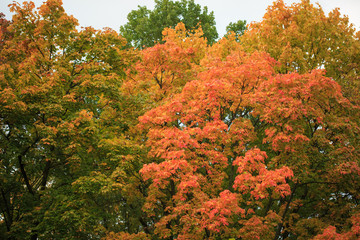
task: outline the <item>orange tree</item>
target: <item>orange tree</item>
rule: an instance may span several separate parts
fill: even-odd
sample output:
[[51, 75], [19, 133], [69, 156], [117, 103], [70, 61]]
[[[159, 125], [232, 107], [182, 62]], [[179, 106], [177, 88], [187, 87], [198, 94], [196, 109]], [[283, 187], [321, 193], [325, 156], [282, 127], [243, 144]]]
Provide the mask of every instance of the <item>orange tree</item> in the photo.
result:
[[[249, 52], [258, 50], [267, 52], [282, 64], [276, 70], [282, 73], [295, 72], [306, 73], [314, 69], [324, 69], [326, 75], [336, 81], [341, 87], [342, 94], [355, 106], [346, 113], [348, 118], [336, 121], [339, 127], [333, 128], [333, 135], [340, 139], [346, 128], [340, 126], [348, 121], [359, 124], [359, 106], [360, 101], [359, 90], [360, 45], [359, 32], [355, 32], [354, 26], [350, 24], [348, 18], [340, 14], [339, 9], [335, 9], [326, 15], [320, 6], [315, 6], [307, 0], [303, 0], [290, 6], [285, 5], [283, 1], [279, 0], [274, 2], [268, 9], [261, 22], [250, 24], [248, 30], [241, 39], [242, 45]], [[338, 231], [345, 231], [351, 227], [351, 215], [356, 213], [358, 202], [358, 196], [355, 185], [351, 187], [351, 183], [357, 183], [357, 178], [343, 178], [343, 183], [339, 185], [329, 180], [326, 189], [332, 189], [332, 196], [322, 197], [323, 203], [317, 203], [316, 207], [321, 207], [321, 214], [312, 211], [315, 207], [307, 197], [312, 196], [321, 196], [322, 190], [325, 186], [307, 184], [298, 189], [303, 192], [299, 202], [302, 206], [291, 210], [285, 226], [281, 225], [278, 234], [284, 237], [289, 237], [296, 232], [295, 236], [306, 238], [330, 224], [336, 226]], [[356, 128], [347, 128], [352, 130], [347, 132], [348, 136], [352, 135], [351, 139], [344, 141], [356, 143], [358, 140]], [[357, 147], [350, 151], [354, 157], [354, 166], [359, 164]], [[356, 167], [348, 164], [342, 172], [358, 171]], [[324, 151], [322, 148], [315, 160], [319, 158]], [[340, 140], [330, 141], [331, 147]], [[326, 127], [321, 123], [318, 127], [322, 130]], [[301, 159], [302, 163], [307, 159]], [[345, 165], [338, 163], [337, 165]]]
[[[163, 104], [149, 111], [140, 118], [140, 127], [146, 131], [146, 143], [150, 149], [149, 156], [154, 160], [142, 168], [141, 173], [144, 179], [149, 181], [146, 200], [143, 209], [155, 226], [150, 238], [179, 239], [222, 239], [226, 238], [261, 239], [295, 238], [299, 237], [308, 238], [316, 235], [329, 224], [340, 224], [357, 211], [359, 179], [358, 142], [359, 127], [350, 115], [354, 107], [341, 93], [341, 88], [333, 79], [324, 76], [324, 71], [316, 70], [302, 74], [297, 73], [277, 74], [278, 64], [266, 54], [257, 52], [250, 54], [243, 52], [234, 38], [232, 45], [226, 39], [211, 47], [203, 60], [197, 77], [186, 84], [180, 93], [169, 97]], [[350, 224], [343, 224], [344, 232]], [[223, 49], [234, 49], [225, 54]]]
[[127, 75], [121, 90], [126, 95], [141, 99], [142, 105], [142, 114], [148, 110], [166, 100], [174, 94], [180, 92], [186, 83], [194, 79], [198, 70], [200, 62], [204, 57], [207, 49], [207, 42], [203, 35], [202, 28], [190, 30], [186, 30], [184, 23], [179, 23], [174, 29], [168, 28], [164, 29], [163, 34], [164, 43], [153, 46], [140, 51], [138, 55], [139, 57], [133, 68], [128, 69]]
[[355, 28], [349, 21], [348, 17], [341, 15], [339, 9], [335, 9], [327, 15], [323, 12], [321, 6], [315, 6], [308, 0], [303, 0], [299, 3], [295, 3], [288, 7], [282, 0], [278, 0], [268, 7], [262, 21], [251, 23], [248, 27], [248, 31], [241, 37], [241, 41], [246, 49], [250, 51], [256, 50], [263, 51], [268, 53], [282, 64], [277, 70], [283, 73], [298, 71], [298, 72], [305, 73], [313, 69], [320, 68], [326, 70], [326, 75], [333, 78], [342, 86], [344, 95], [354, 103], [359, 104], [359, 79], [358, 75], [360, 64], [360, 32], [355, 33]]
[[[108, 239], [122, 238], [127, 239], [221, 239], [228, 238], [251, 239], [307, 239], [317, 236], [318, 240], [328, 237], [349, 239], [356, 238], [359, 194], [359, 124], [357, 116], [358, 110], [355, 97], [346, 88], [343, 79], [350, 84], [356, 83], [356, 55], [349, 59], [343, 56], [346, 61], [341, 69], [333, 64], [342, 62], [325, 55], [321, 62], [310, 65], [302, 59], [307, 56], [291, 55], [290, 43], [286, 43], [284, 58], [272, 53], [278, 46], [256, 44], [247, 39], [252, 33], [261, 42], [271, 31], [264, 35], [251, 28], [237, 43], [235, 34], [229, 35], [210, 47], [198, 49], [194, 44], [195, 53], [201, 53], [195, 62], [180, 40], [174, 39], [143, 51], [145, 61], [139, 61], [127, 88], [152, 98], [147, 108], [156, 107], [141, 116], [139, 128], [145, 132], [140, 138], [141, 144], [146, 144], [149, 150], [144, 166], [140, 172], [148, 187], [144, 188], [145, 201], [142, 208], [147, 216], [148, 224], [145, 233], [133, 234], [126, 232], [108, 234]], [[333, 38], [343, 32], [350, 41], [355, 52], [357, 44], [352, 28], [348, 26], [349, 32], [332, 29]], [[282, 1], [277, 1], [267, 14], [282, 13]], [[341, 26], [347, 27], [346, 19], [335, 14]], [[304, 33], [304, 37], [313, 41], [311, 33]], [[291, 38], [291, 34], [283, 34], [282, 39]], [[323, 67], [326, 62], [327, 71], [315, 70]], [[302, 61], [302, 68], [296, 61], [296, 57]], [[267, 50], [270, 55], [255, 50]], [[279, 62], [275, 62], [270, 56], [275, 57]], [[333, 226], [337, 226], [338, 234]]]
[[[122, 94], [133, 100], [133, 104], [128, 106], [127, 115], [130, 115], [133, 123], [138, 123], [137, 116], [144, 114], [147, 111], [166, 102], [181, 91], [186, 83], [194, 79], [207, 50], [207, 42], [203, 35], [201, 28], [192, 30], [186, 30], [185, 25], [180, 22], [174, 29], [168, 28], [163, 30], [163, 37], [164, 43], [139, 51], [137, 60], [133, 67], [127, 70], [127, 74], [121, 87]], [[129, 221], [122, 218], [123, 223], [118, 224], [126, 226], [120, 231], [117, 229], [112, 229], [107, 236], [107, 239], [139, 239], [146, 238], [146, 235], [153, 237], [154, 227], [154, 219], [142, 210], [146, 196], [149, 183], [143, 180], [139, 173], [144, 164], [151, 163], [153, 158], [147, 154], [149, 149], [145, 144], [147, 138], [142, 129], [132, 123], [131, 126], [127, 134], [132, 139], [131, 148], [138, 150], [128, 154], [121, 162], [128, 167], [125, 174], [119, 175], [123, 182], [122, 193], [123, 199], [122, 206], [126, 206], [124, 213]]]
[[0, 238], [7, 239], [93, 238], [110, 229], [119, 227], [119, 215], [123, 215], [120, 201], [123, 197], [120, 188], [125, 166], [117, 164], [130, 152], [129, 140], [125, 134], [131, 123], [127, 115], [129, 101], [120, 94], [120, 87], [125, 74], [124, 69], [131, 65], [134, 55], [131, 49], [123, 50], [126, 43], [116, 32], [109, 29], [98, 31], [91, 28], [76, 30], [77, 20], [65, 13], [60, 0], [48, 0], [36, 12], [32, 2], [26, 2], [22, 5], [15, 3], [10, 6], [14, 14], [11, 24], [1, 26], [0, 65], [0, 193]]

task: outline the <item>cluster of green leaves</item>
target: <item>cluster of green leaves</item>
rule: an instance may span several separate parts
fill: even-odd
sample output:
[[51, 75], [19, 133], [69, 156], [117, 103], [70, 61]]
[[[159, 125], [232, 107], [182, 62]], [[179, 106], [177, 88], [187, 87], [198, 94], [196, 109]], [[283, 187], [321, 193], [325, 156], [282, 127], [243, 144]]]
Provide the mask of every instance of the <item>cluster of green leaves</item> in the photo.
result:
[[120, 27], [120, 33], [125, 37], [129, 44], [137, 48], [140, 48], [153, 46], [158, 43], [163, 43], [162, 38], [162, 32], [164, 28], [171, 27], [175, 27], [179, 22], [183, 22], [187, 29], [193, 29], [201, 27], [204, 35], [210, 44], [214, 43], [218, 37], [218, 34], [215, 25], [215, 18], [213, 12], [208, 12], [207, 6], [202, 9], [200, 5], [195, 3], [194, 0], [183, 0], [179, 1], [165, 0], [155, 0], [155, 6], [154, 10], [150, 10], [143, 6], [136, 10], [131, 11], [128, 16], [128, 23]]
[[[65, 13], [60, 0], [48, 0], [36, 11], [33, 3], [11, 4], [14, 18], [11, 22], [0, 15], [0, 239], [282, 239], [359, 239], [360, 195], [360, 87], [359, 83], [360, 51], [360, 35], [336, 9], [326, 16], [320, 6], [314, 6], [307, 0], [288, 6], [279, 0], [270, 5], [262, 21], [245, 27], [245, 20], [228, 25], [229, 34], [216, 42], [213, 14], [191, 1], [156, 1], [154, 12], [142, 7], [129, 14], [129, 23], [121, 28], [124, 37], [109, 29], [96, 30], [91, 27], [77, 30], [77, 20]], [[134, 46], [127, 45], [125, 38]]]

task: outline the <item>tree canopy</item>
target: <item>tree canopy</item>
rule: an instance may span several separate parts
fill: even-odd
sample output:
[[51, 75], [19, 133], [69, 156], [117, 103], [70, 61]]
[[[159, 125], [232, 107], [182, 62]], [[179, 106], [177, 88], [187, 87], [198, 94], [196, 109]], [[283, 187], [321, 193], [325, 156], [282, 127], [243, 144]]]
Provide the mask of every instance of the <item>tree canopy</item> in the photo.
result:
[[238, 40], [239, 40], [239, 37], [243, 35], [246, 29], [246, 21], [244, 20], [239, 20], [236, 22], [231, 22], [227, 25], [226, 30], [228, 32], [233, 32], [235, 33]]
[[[80, 31], [76, 30], [77, 20], [65, 13], [60, 0], [49, 0], [35, 12], [34, 3], [26, 2], [22, 5], [15, 3], [10, 6], [15, 15], [7, 30], [10, 34], [10, 39], [6, 38], [1, 47], [0, 86], [0, 122], [1, 126], [0, 143], [1, 232], [1, 239], [23, 239], [52, 238], [87, 238], [103, 230], [99, 227], [104, 218], [111, 228], [111, 218], [117, 218], [109, 211], [113, 206], [114, 199], [119, 198], [119, 194], [111, 194], [111, 183], [106, 180], [115, 170], [120, 171], [115, 159], [127, 151], [127, 147], [120, 145], [115, 147], [114, 142], [120, 143], [125, 140], [124, 131], [129, 128], [129, 123], [126, 119], [124, 100], [118, 91], [126, 69], [132, 62], [133, 54], [131, 50], [122, 50], [125, 40], [112, 30], [98, 31], [88, 27]], [[100, 187], [109, 182], [108, 191], [100, 192]], [[110, 156], [111, 151], [119, 151], [119, 156]], [[77, 183], [82, 183], [80, 188]]]
[[218, 34], [215, 25], [215, 18], [213, 12], [209, 12], [206, 6], [202, 8], [200, 5], [195, 3], [194, 0], [183, 0], [179, 1], [165, 0], [155, 0], [155, 6], [154, 10], [148, 10], [145, 6], [141, 6], [136, 10], [131, 11], [128, 15], [128, 22], [124, 25], [120, 27], [120, 32], [133, 47], [140, 48], [153, 46], [157, 43], [162, 43], [162, 32], [164, 28], [171, 27], [175, 27], [179, 22], [183, 22], [188, 30], [196, 29], [200, 27], [202, 28], [204, 36], [208, 41], [209, 45], [213, 43], [217, 40]]
[[[245, 22], [230, 23], [229, 30], [235, 30], [213, 43], [204, 38], [205, 27], [189, 28], [185, 20], [162, 30], [161, 40], [146, 47], [128, 47], [124, 37], [110, 29], [77, 28], [77, 20], [65, 13], [61, 0], [48, 0], [36, 10], [32, 2], [10, 4], [14, 15], [11, 22], [0, 16], [0, 239], [100, 239], [104, 240], [133, 239], [358, 239], [360, 235], [360, 159], [359, 34], [337, 8], [326, 16], [321, 7], [304, 0], [289, 6], [280, 0], [270, 5], [261, 22], [251, 23], [243, 33]], [[156, 1], [160, 4], [189, 4], [198, 10], [193, 1]], [[146, 8], [140, 7], [138, 11], [151, 15]]]

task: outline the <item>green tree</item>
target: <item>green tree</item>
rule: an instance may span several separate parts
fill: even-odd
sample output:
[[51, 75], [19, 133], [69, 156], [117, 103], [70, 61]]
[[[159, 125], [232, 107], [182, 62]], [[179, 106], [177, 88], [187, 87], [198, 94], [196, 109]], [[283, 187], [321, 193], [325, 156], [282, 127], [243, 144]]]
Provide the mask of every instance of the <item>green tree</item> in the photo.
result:
[[206, 6], [202, 9], [200, 5], [195, 3], [194, 0], [170, 1], [172, 0], [155, 0], [156, 4], [154, 10], [150, 10], [145, 7], [140, 7], [136, 10], [131, 11], [128, 15], [128, 23], [120, 27], [120, 32], [127, 40], [130, 44], [137, 48], [140, 48], [153, 46], [158, 42], [162, 42], [162, 32], [164, 28], [171, 27], [175, 27], [179, 22], [183, 22], [187, 29], [193, 29], [201, 26], [205, 36], [210, 44], [214, 43], [218, 36], [215, 24], [214, 12], [209, 12]]
[[246, 20], [239, 20], [236, 22], [230, 22], [226, 28], [226, 31], [229, 32], [234, 32], [236, 36], [237, 40], [239, 40], [239, 37], [242, 36], [247, 28], [246, 27]]
[[131, 151], [129, 145], [129, 136], [124, 134], [131, 124], [127, 115], [127, 108], [131, 101], [124, 99], [119, 90], [127, 67], [131, 65], [134, 54], [131, 49], [124, 49], [126, 42], [119, 34], [111, 30], [97, 31], [90, 27], [80, 31], [76, 30], [77, 20], [65, 13], [60, 0], [48, 0], [36, 11], [33, 2], [26, 2], [22, 5], [15, 3], [10, 6], [14, 14], [12, 23], [5, 27], [1, 26], [0, 65], [0, 229], [2, 239], [71, 239], [78, 238], [82, 239], [97, 238], [107, 231], [122, 227], [122, 209], [124, 200], [122, 182], [126, 176], [124, 168], [131, 169], [131, 165], [119, 164]]

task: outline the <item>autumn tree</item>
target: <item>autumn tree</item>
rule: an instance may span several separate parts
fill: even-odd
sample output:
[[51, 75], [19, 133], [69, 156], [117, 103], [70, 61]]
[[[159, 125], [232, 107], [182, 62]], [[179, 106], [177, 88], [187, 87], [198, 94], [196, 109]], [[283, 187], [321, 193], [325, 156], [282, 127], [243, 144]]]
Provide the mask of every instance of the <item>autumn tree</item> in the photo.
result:
[[[126, 41], [114, 31], [107, 29], [100, 31], [89, 28], [77, 30], [77, 20], [65, 13], [60, 0], [49, 0], [36, 10], [33, 2], [13, 3], [10, 8], [14, 13], [12, 21], [8, 26], [1, 26], [0, 71], [0, 192], [0, 226], [2, 239], [9, 239], [98, 238], [108, 230], [120, 231], [125, 228], [122, 224], [126, 204], [119, 203], [124, 199], [123, 182], [126, 177], [125, 169], [131, 169], [131, 160], [119, 165], [132, 150], [129, 145], [129, 137], [124, 134], [132, 123], [128, 118], [130, 100], [121, 95], [119, 90], [127, 68], [134, 60], [134, 53], [130, 50], [124, 50]], [[4, 31], [10, 34], [11, 38], [5, 37]]]
[[206, 6], [202, 8], [200, 5], [195, 3], [194, 0], [183, 0], [179, 1], [165, 0], [155, 0], [155, 6], [154, 10], [149, 10], [144, 6], [140, 7], [136, 10], [131, 11], [128, 15], [128, 23], [120, 27], [120, 32], [133, 47], [140, 48], [154, 46], [157, 42], [162, 42], [162, 33], [163, 29], [172, 27], [173, 29], [180, 21], [185, 24], [186, 29], [190, 30], [195, 29], [201, 26], [205, 37], [207, 38], [208, 43], [212, 44], [216, 41], [218, 34], [215, 25], [214, 12], [209, 12]]
[[[12, 22], [6, 19], [4, 14], [0, 12], [0, 52], [4, 46], [5, 42], [6, 41], [10, 39], [11, 35], [9, 31], [8, 32], [8, 28], [11, 23]], [[0, 63], [2, 63], [2, 58], [0, 58]]]
[[192, 30], [186, 30], [184, 23], [179, 23], [174, 29], [170, 28], [164, 29], [163, 34], [164, 43], [153, 46], [142, 50], [139, 54], [139, 58], [134, 67], [129, 71], [122, 87], [122, 90], [126, 95], [137, 96], [143, 100], [143, 110], [148, 110], [153, 107], [164, 101], [170, 96], [181, 91], [185, 84], [189, 81], [193, 80], [195, 76], [201, 60], [205, 57], [205, 52], [207, 49], [207, 42], [203, 35], [202, 29]]
[[[191, 31], [186, 29], [184, 23], [179, 23], [174, 29], [168, 28], [163, 31], [163, 37], [164, 43], [153, 46], [142, 50], [138, 52], [138, 59], [132, 68], [128, 69], [126, 78], [125, 78], [121, 87], [121, 92], [130, 99], [134, 99], [135, 105], [129, 105], [128, 113], [136, 123], [137, 117], [149, 110], [164, 103], [177, 93], [181, 92], [186, 83], [193, 80], [196, 76], [201, 60], [205, 57], [205, 53], [207, 49], [207, 43], [203, 35], [201, 28]], [[122, 176], [123, 182], [122, 192], [128, 194], [122, 198], [126, 201], [121, 204], [126, 208], [124, 212], [130, 217], [123, 219], [124, 225], [130, 227], [121, 229], [114, 229], [107, 234], [106, 239], [152, 239], [154, 230], [154, 219], [143, 211], [143, 207], [148, 191], [149, 184], [143, 180], [139, 172], [142, 168], [144, 164], [150, 164], [154, 159], [148, 155], [149, 148], [145, 144], [146, 133], [142, 129], [137, 126], [131, 126], [128, 132], [132, 139], [132, 149], [138, 150], [129, 154], [121, 163], [127, 166], [127, 172]]]
[[282, 64], [278, 71], [283, 73], [290, 72], [298, 72], [305, 73], [314, 69], [326, 69], [326, 75], [333, 78], [342, 86], [342, 90], [345, 96], [353, 102], [359, 105], [359, 78], [358, 76], [360, 64], [359, 58], [360, 54], [360, 32], [356, 33], [354, 26], [349, 21], [348, 16], [342, 16], [338, 7], [326, 15], [320, 5], [312, 5], [309, 0], [303, 0], [288, 6], [282, 0], [278, 0], [269, 6], [264, 16], [262, 21], [250, 23], [248, 30], [241, 39], [244, 46], [250, 51], [255, 50], [265, 51]]
[[[346, 120], [339, 119], [336, 125], [341, 126], [343, 122], [352, 122], [358, 127], [360, 97], [359, 96], [359, 56], [360, 46], [359, 35], [346, 16], [341, 15], [339, 9], [335, 9], [326, 15], [320, 6], [311, 4], [309, 0], [305, 0], [288, 6], [282, 1], [276, 1], [269, 7], [261, 22], [251, 23], [241, 40], [243, 47], [249, 51], [266, 51], [282, 64], [276, 70], [282, 73], [295, 72], [306, 73], [315, 69], [325, 69], [326, 76], [330, 77], [340, 85], [342, 94], [355, 106], [347, 110], [348, 111]], [[318, 185], [309, 184], [305, 186], [300, 184], [304, 195], [301, 198], [301, 206], [290, 211], [287, 226], [280, 226], [278, 234], [283, 237], [295, 236], [307, 239], [319, 232], [330, 224], [335, 225], [341, 230], [350, 229], [351, 224], [350, 217], [357, 212], [350, 209], [357, 208], [358, 195], [354, 193], [356, 185], [350, 186], [356, 178], [348, 178], [341, 184], [336, 181], [318, 181], [317, 177], [313, 179]], [[317, 203], [316, 207], [322, 206], [321, 213], [315, 213], [307, 219], [302, 218], [310, 213], [315, 206], [309, 205], [308, 212], [304, 211], [307, 206], [302, 203], [311, 200], [306, 200], [307, 196], [316, 196], [327, 200], [321, 204]], [[357, 128], [348, 127], [352, 131], [347, 132], [349, 139], [344, 141], [357, 143], [358, 139], [356, 136]], [[338, 138], [344, 134], [343, 127], [335, 127], [332, 134]], [[357, 169], [358, 161], [355, 157], [353, 168], [349, 164], [347, 168]], [[333, 215], [328, 218], [334, 221], [324, 221], [323, 216], [327, 216], [330, 211]], [[330, 129], [319, 123], [317, 127], [323, 131]], [[325, 150], [321, 148], [317, 151], [321, 154], [316, 157], [318, 159]], [[325, 192], [333, 197], [324, 197], [323, 192]], [[331, 147], [340, 140], [335, 141], [331, 140]], [[338, 175], [329, 179], [344, 178]], [[351, 151], [357, 157], [357, 151]], [[318, 147], [322, 144], [316, 143]], [[341, 162], [335, 165], [342, 165]], [[337, 213], [338, 217], [334, 218]]]
[[[342, 96], [340, 86], [333, 80], [324, 76], [324, 72], [317, 70], [302, 74], [297, 73], [277, 74], [277, 63], [266, 54], [256, 52], [249, 54], [242, 51], [234, 39], [231, 45], [225, 38], [220, 46], [211, 47], [223, 51], [204, 58], [196, 80], [188, 82], [180, 93], [171, 97], [162, 105], [146, 113], [140, 120], [142, 128], [146, 130], [150, 156], [154, 158], [154, 162], [144, 166], [141, 171], [143, 178], [151, 183], [143, 210], [154, 220], [156, 237], [168, 239], [216, 239], [220, 238], [265, 239], [291, 238], [302, 237], [307, 239], [321, 232], [324, 226], [335, 223], [344, 218], [343, 214], [351, 215], [357, 211], [353, 209], [359, 199], [356, 189], [359, 178], [358, 125], [348, 116], [354, 107]], [[312, 227], [305, 231], [301, 224]]]
[[[286, 69], [287, 64], [278, 59], [279, 63], [274, 62], [267, 54], [257, 52], [246, 39], [246, 34], [238, 43], [235, 34], [230, 34], [211, 47], [207, 47], [198, 64], [193, 70], [198, 75], [182, 82], [186, 86], [173, 91], [175, 82], [167, 81], [167, 89], [173, 89], [170, 94], [162, 94], [160, 106], [147, 112], [140, 120], [140, 127], [146, 135], [142, 138], [150, 149], [148, 162], [141, 171], [143, 178], [150, 184], [143, 209], [150, 220], [148, 238], [183, 239], [221, 239], [226, 238], [259, 239], [309, 239], [318, 235], [319, 240], [328, 237], [356, 238], [357, 226], [355, 222], [357, 217], [359, 196], [357, 192], [359, 180], [359, 124], [357, 116], [358, 109], [350, 94], [340, 87], [334, 80], [342, 84], [336, 77], [329, 78], [329, 72], [321, 71], [322, 65], [309, 66], [306, 70], [299, 68]], [[155, 92], [161, 90], [155, 78], [161, 72], [171, 74], [170, 70], [152, 71], [142, 69], [139, 74], [150, 73], [147, 77], [141, 77], [139, 81], [154, 87]], [[135, 239], [141, 237], [123, 232], [113, 236]], [[181, 80], [185, 75], [176, 75]], [[172, 54], [163, 55], [170, 59]], [[353, 70], [353, 79], [357, 76]], [[154, 69], [161, 69], [158, 64]], [[251, 34], [252, 28], [246, 33]]]

